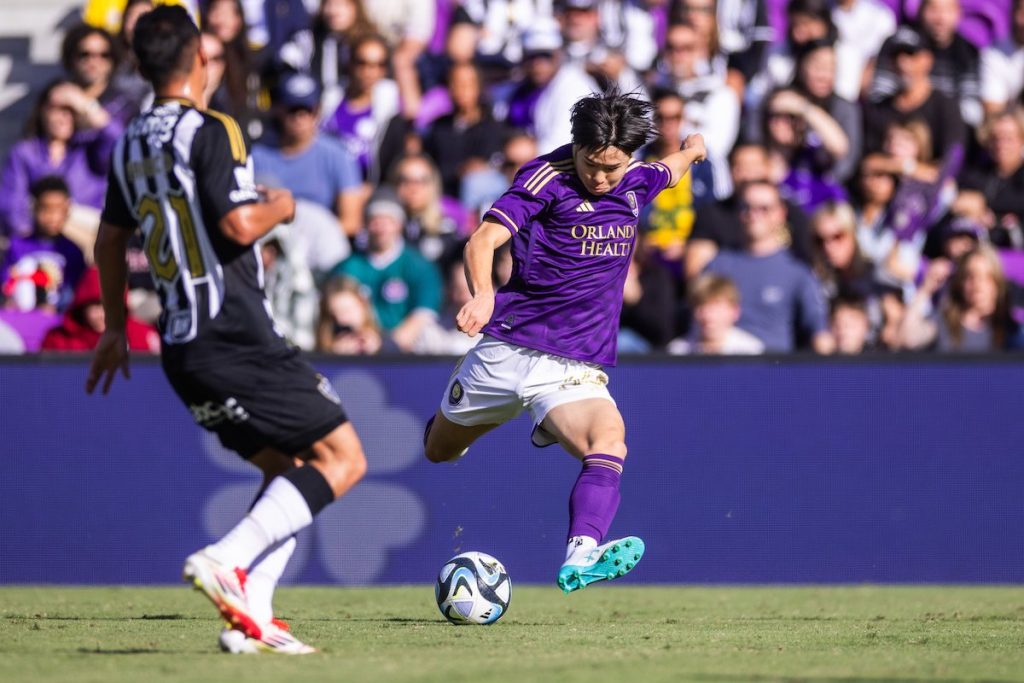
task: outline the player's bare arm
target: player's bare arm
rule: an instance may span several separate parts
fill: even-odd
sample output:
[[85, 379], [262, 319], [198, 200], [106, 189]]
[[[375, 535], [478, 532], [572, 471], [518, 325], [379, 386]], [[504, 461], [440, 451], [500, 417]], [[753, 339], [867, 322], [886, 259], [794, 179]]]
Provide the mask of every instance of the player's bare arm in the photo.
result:
[[278, 188], [268, 188], [263, 191], [265, 200], [261, 202], [239, 206], [228, 212], [220, 221], [220, 228], [226, 237], [237, 243], [247, 246], [257, 241], [279, 224], [292, 222], [295, 212], [295, 199], [289, 190]]
[[699, 134], [690, 134], [684, 140], [680, 150], [660, 160], [670, 169], [672, 177], [668, 187], [674, 187], [688, 171], [691, 166], [706, 159], [707, 153], [703, 137]]
[[473, 234], [465, 248], [465, 265], [467, 278], [470, 289], [474, 296], [459, 312], [456, 319], [459, 330], [474, 337], [489, 321], [493, 312], [495, 301], [492, 277], [494, 255], [496, 250], [511, 238], [511, 233], [505, 226], [486, 219]]
[[105, 318], [105, 329], [97, 345], [86, 383], [86, 393], [92, 394], [99, 382], [103, 379], [102, 394], [107, 395], [118, 370], [122, 372], [127, 380], [130, 376], [128, 346], [125, 329], [126, 317], [124, 294], [127, 281], [126, 249], [132, 232], [101, 221], [94, 249], [94, 257], [100, 273], [101, 297]]

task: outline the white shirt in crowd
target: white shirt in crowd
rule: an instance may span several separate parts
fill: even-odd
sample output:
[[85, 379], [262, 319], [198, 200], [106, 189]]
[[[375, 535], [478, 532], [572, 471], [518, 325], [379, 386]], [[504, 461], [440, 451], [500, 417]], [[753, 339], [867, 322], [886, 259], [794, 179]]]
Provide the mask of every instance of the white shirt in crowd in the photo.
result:
[[[755, 336], [734, 326], [727, 332], [722, 348], [717, 354], [722, 355], [759, 355], [765, 352], [764, 344]], [[666, 349], [669, 354], [676, 355], [698, 355], [710, 353], [703, 350], [699, 341], [696, 337], [688, 339], [684, 338], [678, 338], [669, 342]]]
[[426, 0], [375, 0], [362, 3], [369, 18], [392, 47], [399, 45], [403, 39], [408, 38], [424, 43], [429, 43], [435, 31], [436, 7], [434, 2]]
[[981, 100], [986, 103], [1006, 104], [1017, 99], [1024, 88], [1024, 45], [1017, 44], [1012, 38], [1007, 38], [988, 47], [981, 52], [980, 70], [981, 86]]
[[839, 39], [846, 47], [842, 53], [837, 50], [837, 68], [835, 90], [838, 95], [850, 101], [857, 101], [860, 95], [862, 79], [865, 69], [869, 63], [879, 52], [883, 43], [896, 31], [896, 19], [891, 9], [878, 0], [856, 0], [848, 10], [837, 6], [832, 9], [832, 19], [838, 30]]

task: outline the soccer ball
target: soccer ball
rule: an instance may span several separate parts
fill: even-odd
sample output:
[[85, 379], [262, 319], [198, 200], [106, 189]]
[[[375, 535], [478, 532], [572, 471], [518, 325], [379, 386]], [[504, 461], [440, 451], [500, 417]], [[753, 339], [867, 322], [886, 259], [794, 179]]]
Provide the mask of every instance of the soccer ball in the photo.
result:
[[447, 620], [455, 625], [472, 624], [487, 625], [495, 622], [508, 611], [511, 594], [511, 584], [509, 576], [502, 564], [492, 556], [479, 552], [466, 552], [452, 558], [442, 567], [435, 588], [435, 595], [438, 608]]

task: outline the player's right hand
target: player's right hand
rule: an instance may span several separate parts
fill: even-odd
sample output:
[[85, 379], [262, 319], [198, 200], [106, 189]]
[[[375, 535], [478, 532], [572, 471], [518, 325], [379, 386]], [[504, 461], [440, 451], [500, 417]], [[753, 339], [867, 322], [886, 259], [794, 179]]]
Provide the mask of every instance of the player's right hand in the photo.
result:
[[702, 134], [689, 134], [684, 140], [681, 146], [681, 150], [688, 150], [695, 153], [694, 164], [706, 160], [707, 152]]
[[94, 355], [85, 387], [87, 394], [92, 394], [100, 380], [104, 380], [102, 390], [103, 395], [108, 393], [118, 369], [122, 371], [126, 379], [130, 378], [128, 345], [125, 332], [108, 329], [103, 332], [95, 349]]
[[464, 305], [457, 315], [456, 320], [458, 329], [471, 337], [475, 336], [490, 320], [495, 304], [495, 299], [493, 293], [475, 295], [469, 302]]

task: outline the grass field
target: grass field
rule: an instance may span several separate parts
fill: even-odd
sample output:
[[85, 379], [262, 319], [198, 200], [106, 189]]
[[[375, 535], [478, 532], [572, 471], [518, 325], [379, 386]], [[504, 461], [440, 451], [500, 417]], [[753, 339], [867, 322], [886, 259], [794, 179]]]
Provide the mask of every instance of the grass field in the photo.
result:
[[838, 683], [852, 681], [1024, 681], [1024, 587], [810, 587], [806, 588], [596, 587], [568, 597], [549, 587], [515, 587], [509, 615], [492, 627], [453, 627], [442, 621], [434, 606], [431, 586], [372, 589], [283, 588], [276, 604], [299, 636], [324, 649], [322, 654], [299, 658], [221, 655], [215, 646], [219, 624], [206, 601], [184, 588], [0, 588], [0, 681], [142, 682], [191, 681], [298, 683], [304, 681], [474, 681], [644, 683], [651, 681], [801, 681]]

